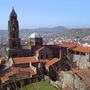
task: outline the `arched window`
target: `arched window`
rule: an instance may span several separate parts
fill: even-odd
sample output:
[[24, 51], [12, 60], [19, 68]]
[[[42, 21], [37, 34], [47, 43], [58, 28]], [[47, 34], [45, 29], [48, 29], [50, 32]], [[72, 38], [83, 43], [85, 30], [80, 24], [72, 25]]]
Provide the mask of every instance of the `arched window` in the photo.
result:
[[15, 38], [16, 30], [15, 32], [15, 27], [13, 25], [12, 30], [12, 37]]
[[15, 27], [13, 27], [12, 30], [15, 31]]

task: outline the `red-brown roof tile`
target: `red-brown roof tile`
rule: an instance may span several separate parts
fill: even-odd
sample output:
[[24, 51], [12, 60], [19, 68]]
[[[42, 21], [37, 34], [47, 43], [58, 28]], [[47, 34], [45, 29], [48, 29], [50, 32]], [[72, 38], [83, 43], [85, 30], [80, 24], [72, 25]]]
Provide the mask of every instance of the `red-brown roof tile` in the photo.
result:
[[35, 56], [31, 57], [21, 57], [13, 58], [14, 65], [15, 64], [19, 64], [28, 63], [32, 62], [30, 63], [34, 63], [38, 62], [38, 61]]
[[51, 49], [56, 50], [60, 49], [60, 46], [58, 45], [42, 45], [44, 46], [40, 46], [32, 47], [32, 50], [41, 50], [46, 47]]
[[47, 61], [46, 65], [44, 66], [48, 67], [54, 64], [60, 60], [58, 58], [54, 58], [51, 60]]
[[75, 51], [87, 53], [90, 53], [90, 47], [87, 47], [79, 46], [71, 50]]
[[64, 44], [60, 45], [60, 46], [71, 49], [81, 45], [78, 44]]
[[17, 67], [11, 67], [9, 71], [4, 73], [2, 74], [4, 75], [0, 75], [0, 79], [1, 83], [4, 83], [10, 79], [10, 76], [18, 74], [23, 73], [27, 74], [28, 73], [32, 75], [35, 75], [37, 73], [31, 68], [27, 67], [23, 68]]

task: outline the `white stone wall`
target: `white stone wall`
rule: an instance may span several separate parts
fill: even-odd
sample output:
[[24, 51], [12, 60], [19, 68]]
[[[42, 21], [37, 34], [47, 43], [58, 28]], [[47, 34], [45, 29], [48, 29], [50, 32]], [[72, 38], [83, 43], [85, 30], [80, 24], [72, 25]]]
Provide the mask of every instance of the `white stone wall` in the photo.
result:
[[70, 71], [64, 72], [62, 70], [60, 77], [62, 83], [62, 87], [64, 87], [68, 85], [69, 86], [74, 90], [87, 90], [84, 88], [86, 88], [84, 83], [82, 83], [82, 82], [78, 76], [72, 73], [74, 72]]
[[73, 59], [73, 63], [77, 64], [75, 65], [77, 66], [81, 69], [86, 69], [90, 68], [90, 67], [89, 54], [84, 55], [86, 56], [82, 55], [77, 55], [73, 54], [73, 58], [71, 59]]

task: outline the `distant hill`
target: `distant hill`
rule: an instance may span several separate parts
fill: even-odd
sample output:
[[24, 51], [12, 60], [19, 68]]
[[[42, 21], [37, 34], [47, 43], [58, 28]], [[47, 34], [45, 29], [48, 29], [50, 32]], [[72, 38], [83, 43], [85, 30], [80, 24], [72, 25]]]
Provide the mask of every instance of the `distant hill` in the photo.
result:
[[46, 27], [42, 28], [30, 29], [23, 29], [19, 30], [22, 32], [26, 32], [26, 31], [30, 33], [36, 32], [43, 33], [53, 33], [64, 32], [68, 30], [68, 28], [62, 26], [59, 26], [51, 28]]
[[[42, 34], [40, 35], [44, 34], [42, 35], [48, 35], [59, 34], [61, 36], [76, 37], [84, 37], [90, 35], [90, 28], [86, 28], [78, 29], [79, 28], [69, 29], [67, 28], [62, 26], [58, 26], [56, 27], [50, 28], [46, 27], [42, 28], [30, 29], [21, 29], [20, 32], [20, 37], [27, 38], [28, 38], [31, 33], [36, 32]], [[6, 30], [0, 30], [0, 38], [7, 38], [8, 35], [8, 31]]]
[[74, 37], [80, 38], [90, 35], [90, 28], [85, 28], [79, 29], [75, 28], [77, 29], [71, 29], [63, 33], [61, 33], [59, 34], [63, 36]]
[[[68, 30], [68, 28], [62, 26], [58, 26], [56, 27], [50, 28], [46, 27], [42, 28], [30, 29], [22, 29], [21, 28], [20, 33], [21, 38], [23, 36], [24, 37], [28, 37], [31, 33], [36, 32], [38, 33], [42, 33], [45, 34], [43, 33], [48, 34], [52, 33], [50, 34], [54, 33], [52, 34], [64, 32]], [[7, 30], [0, 30], [0, 37], [7, 38], [8, 32]]]

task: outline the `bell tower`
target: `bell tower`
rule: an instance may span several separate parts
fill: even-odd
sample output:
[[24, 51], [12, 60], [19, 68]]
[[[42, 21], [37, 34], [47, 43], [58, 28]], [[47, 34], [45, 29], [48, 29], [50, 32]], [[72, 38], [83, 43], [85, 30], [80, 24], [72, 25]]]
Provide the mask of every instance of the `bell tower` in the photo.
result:
[[18, 52], [21, 48], [19, 34], [19, 26], [17, 18], [17, 15], [13, 7], [11, 14], [10, 12], [10, 14], [8, 24], [8, 46], [7, 51], [8, 57], [17, 57], [18, 56]]
[[19, 26], [17, 18], [17, 15], [14, 9], [15, 8], [13, 8], [9, 18], [8, 25], [8, 48], [11, 49], [19, 49], [20, 48], [20, 44], [19, 31]]

